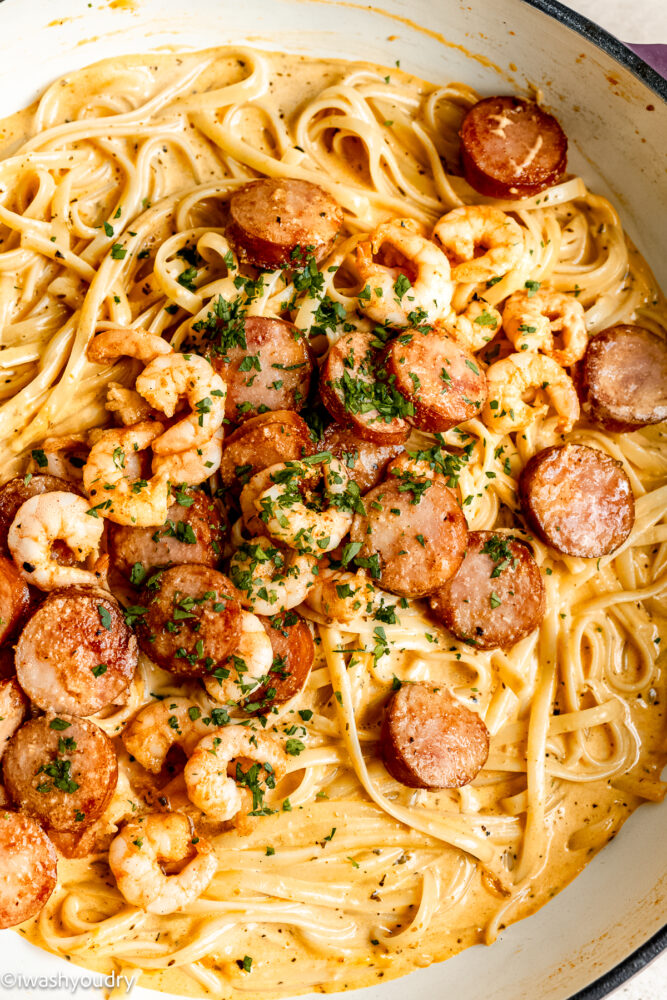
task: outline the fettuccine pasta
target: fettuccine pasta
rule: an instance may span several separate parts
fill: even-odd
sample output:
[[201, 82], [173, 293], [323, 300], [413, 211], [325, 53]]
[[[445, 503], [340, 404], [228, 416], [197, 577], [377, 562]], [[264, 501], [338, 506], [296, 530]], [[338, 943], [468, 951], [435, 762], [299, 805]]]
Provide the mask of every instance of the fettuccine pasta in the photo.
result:
[[[519, 432], [493, 426], [479, 413], [440, 435], [439, 444], [459, 456], [458, 491], [469, 530], [493, 529], [529, 541], [547, 592], [542, 626], [506, 649], [482, 649], [456, 638], [434, 620], [425, 602], [383, 594], [383, 604], [339, 622], [302, 603], [316, 639], [316, 660], [303, 692], [267, 724], [292, 742], [287, 775], [265, 799], [266, 813], [210, 832], [218, 871], [199, 898], [167, 916], [150, 913], [124, 899], [110, 874], [106, 851], [59, 863], [59, 885], [41, 914], [18, 931], [40, 946], [94, 970], [141, 973], [142, 984], [185, 995], [287, 997], [313, 989], [340, 990], [392, 978], [498, 936], [503, 927], [537, 909], [573, 878], [641, 803], [662, 801], [664, 671], [660, 659], [667, 583], [667, 448], [662, 424], [629, 433], [605, 432], [582, 420], [564, 434], [558, 413], [546, 407]], [[0, 472], [3, 481], [38, 469], [45, 439], [68, 438], [87, 448], [86, 431], [109, 423], [108, 383], [132, 390], [140, 366], [128, 357], [94, 364], [86, 352], [94, 335], [120, 327], [141, 328], [186, 353], [218, 300], [240, 304], [246, 317], [287, 317], [306, 334], [320, 360], [346, 331], [373, 329], [360, 312], [355, 250], [387, 218], [410, 219], [427, 231], [451, 209], [476, 203], [505, 210], [523, 229], [526, 248], [519, 263], [484, 288], [490, 310], [532, 284], [572, 295], [583, 307], [587, 334], [632, 321], [664, 339], [667, 311], [649, 269], [625, 236], [615, 207], [570, 174], [541, 194], [510, 201], [483, 198], [460, 176], [458, 128], [480, 95], [459, 82], [424, 83], [398, 70], [225, 47], [198, 53], [115, 58], [56, 80], [34, 106], [3, 123], [0, 170]], [[531, 456], [564, 440], [598, 448], [622, 464], [635, 496], [636, 522], [620, 548], [596, 560], [559, 554], [528, 532], [521, 518], [516, 484]], [[434, 791], [403, 786], [390, 776], [378, 756], [379, 721], [389, 693], [410, 681], [440, 684], [483, 719], [491, 737], [489, 760], [471, 784]], [[343, 209], [344, 231], [315, 274], [281, 268], [250, 278], [224, 228], [229, 197], [255, 176], [309, 180], [330, 194]], [[183, 696], [208, 711], [211, 705], [198, 680], [173, 677], [143, 654], [126, 702], [94, 718], [119, 747], [120, 782], [105, 817], [112, 832], [167, 794], [173, 807], [191, 810], [180, 770], [152, 789], [117, 738], [140, 706]], [[484, 368], [513, 353], [508, 340], [492, 334], [476, 356]], [[451, 307], [460, 315], [472, 301], [476, 284], [456, 282]], [[434, 435], [413, 429], [408, 448], [431, 449]]]

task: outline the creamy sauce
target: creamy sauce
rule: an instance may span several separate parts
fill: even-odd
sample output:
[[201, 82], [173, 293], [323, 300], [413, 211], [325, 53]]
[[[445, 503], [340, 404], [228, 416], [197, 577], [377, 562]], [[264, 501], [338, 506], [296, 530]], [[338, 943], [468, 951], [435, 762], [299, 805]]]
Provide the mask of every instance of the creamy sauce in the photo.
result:
[[[502, 892], [480, 868], [472, 876], [470, 889], [449, 917], [446, 911], [433, 919], [425, 932], [408, 945], [391, 950], [371, 943], [377, 917], [370, 902], [400, 875], [402, 862], [388, 851], [386, 869], [370, 849], [366, 852], [375, 872], [353, 891], [370, 944], [345, 946], [322, 965], [322, 948], [294, 927], [270, 922], [236, 928], [233, 954], [225, 950], [226, 935], [212, 936], [209, 949], [200, 960], [203, 967], [213, 972], [223, 970], [227, 984], [221, 996], [241, 996], [254, 989], [263, 997], [278, 997], [306, 991], [355, 988], [402, 975], [414, 968], [439, 961], [485, 939], [489, 923], [506, 902]], [[658, 778], [667, 758], [664, 743], [665, 672], [649, 690], [626, 700], [627, 728], [637, 734], [641, 757], [631, 776], [580, 783], [560, 781], [557, 806], [549, 811], [547, 849], [523, 897], [516, 902], [507, 919], [513, 922], [535, 911], [569, 883], [602, 847], [613, 838], [632, 811], [645, 799], [661, 795]], [[264, 56], [270, 68], [269, 93], [264, 102], [288, 122], [292, 115], [350, 69], [348, 63], [269, 53]], [[62, 82], [58, 103], [64, 116], [80, 107], [82, 92], [98, 93], [110, 72], [115, 80], [124, 67], [147, 66], [152, 74], [151, 93], [203, 57], [197, 53], [118, 58], [79, 72]], [[271, 843], [277, 858], [299, 841], [299, 831], [317, 825], [321, 804], [311, 801], [303, 807], [255, 821], [247, 834], [259, 850]], [[188, 945], [199, 918], [175, 915], [165, 919], [150, 917], [141, 920], [141, 933], [153, 939], [161, 933], [174, 948]], [[114, 887], [104, 858], [59, 863], [60, 884], [64, 886], [93, 882]], [[202, 994], [192, 977], [177, 969], [144, 971], [141, 984], [185, 996]], [[11, 155], [32, 129], [35, 105], [0, 122], [1, 156]], [[232, 56], [217, 58], [192, 91], [233, 83], [244, 77], [244, 62]], [[192, 184], [192, 170], [182, 157], [167, 151], [159, 160], [165, 194]], [[460, 852], [411, 832], [403, 837], [407, 851], [425, 848], [439, 854], [444, 884], [460, 862]], [[107, 948], [98, 948], [93, 935], [88, 946], [65, 954], [71, 962], [107, 973], [111, 967]], [[274, 152], [260, 112], [246, 112], [238, 129], [257, 149]], [[420, 100], [434, 88], [397, 70], [359, 64], [359, 68], [390, 76], [406, 92]], [[217, 180], [221, 168], [213, 145], [198, 149], [199, 183]], [[347, 801], [327, 805], [327, 825], [337, 826], [339, 838], [353, 822]], [[122, 766], [130, 781], [132, 800], [140, 802], [147, 782], [131, 764], [117, 739]], [[418, 885], [417, 875], [407, 881], [406, 891], [413, 900], [397, 921], [402, 927], [415, 915]], [[48, 946], [37, 918], [18, 929], [21, 934], [42, 948]], [[495, 812], [499, 786], [480, 786], [474, 791], [480, 804]], [[508, 798], [518, 795], [525, 785], [522, 774], [508, 774], [502, 785]], [[375, 810], [358, 784], [354, 797], [364, 815]], [[357, 179], [365, 167], [350, 155], [349, 180]], [[399, 672], [410, 656], [394, 651], [391, 669]], [[311, 691], [303, 699], [303, 707], [322, 705], [319, 691]], [[148, 674], [148, 691], [165, 682], [158, 670]], [[253, 958], [252, 975], [241, 970], [238, 964], [246, 954]], [[607, 731], [600, 729], [600, 756], [609, 751]], [[452, 682], [469, 683], [467, 669], [461, 666], [460, 676], [447, 675]], [[98, 913], [108, 916], [117, 906], [101, 900]], [[345, 923], [345, 903], [331, 917]], [[230, 836], [243, 838], [243, 834], [224, 834], [224, 850], [231, 845]], [[323, 856], [320, 869], [326, 882], [328, 861]], [[113, 6], [132, 7], [131, 0], [115, 0]], [[438, 810], [438, 795], [429, 798], [429, 807]], [[516, 850], [516, 838], [508, 837], [508, 852]], [[351, 771], [332, 782], [349, 783]], [[59, 917], [53, 909], [52, 926], [57, 932]], [[243, 870], [235, 893], [243, 893]], [[342, 878], [338, 865], [332, 883]], [[534, 148], [522, 167], [539, 151]], [[124, 966], [121, 953], [116, 967]]]

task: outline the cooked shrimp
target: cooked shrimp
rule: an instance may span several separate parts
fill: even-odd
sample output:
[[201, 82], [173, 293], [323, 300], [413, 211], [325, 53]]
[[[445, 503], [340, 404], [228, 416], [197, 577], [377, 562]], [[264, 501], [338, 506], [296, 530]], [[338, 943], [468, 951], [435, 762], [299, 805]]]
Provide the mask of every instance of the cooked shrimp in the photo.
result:
[[251, 477], [243, 487], [239, 499], [243, 524], [248, 532], [258, 537], [263, 536], [266, 530], [264, 519], [260, 519], [261, 508], [257, 506], [260, 495], [274, 483], [271, 477], [274, 470], [280, 470], [284, 467], [278, 462], [261, 470]]
[[124, 356], [135, 358], [146, 365], [158, 357], [172, 353], [173, 349], [164, 339], [141, 328], [113, 328], [100, 333], [88, 344], [87, 355], [90, 361], [97, 364], [109, 364]]
[[42, 443], [40, 448], [32, 451], [31, 458], [26, 471], [31, 474], [50, 475], [69, 482], [78, 482], [81, 478], [81, 470], [88, 452], [87, 435], [83, 434], [68, 435], [48, 437]]
[[[244, 489], [241, 496], [241, 505], [247, 525], [246, 513], [250, 508], [249, 497], [267, 533], [280, 542], [301, 552], [308, 552], [320, 555], [337, 547], [351, 526], [353, 517], [352, 497], [345, 495], [349, 478], [346, 468], [338, 459], [326, 457], [319, 462], [288, 462], [272, 466], [253, 477]], [[314, 491], [322, 487], [322, 497], [317, 496]], [[305, 493], [310, 495], [308, 500], [303, 499]]]
[[[237, 783], [246, 788], [246, 799], [250, 794], [249, 789], [253, 790], [253, 808], [257, 808], [256, 798], [262, 780], [266, 788], [273, 789], [278, 781], [286, 774], [289, 759], [279, 742], [267, 734], [253, 731], [241, 726], [231, 726], [215, 734], [209, 734], [199, 743], [185, 766], [184, 775], [189, 798], [197, 806], [210, 818], [219, 821], [231, 820], [244, 805], [244, 796]], [[245, 773], [238, 762], [234, 777], [228, 777], [228, 765], [236, 758], [250, 759], [253, 763]]]
[[[183, 813], [155, 813], [125, 824], [110, 846], [108, 860], [119, 890], [127, 901], [151, 913], [163, 915], [178, 911], [198, 898], [205, 890], [217, 871], [217, 861], [213, 847], [209, 842], [197, 836], [189, 818]], [[177, 874], [165, 874], [163, 864], [181, 862], [187, 858], [191, 858]]]
[[376, 595], [375, 589], [364, 571], [352, 572], [335, 572], [322, 569], [313, 586], [306, 595], [305, 604], [314, 611], [331, 621], [348, 622], [365, 615], [373, 608]]
[[[162, 424], [148, 421], [131, 427], [104, 431], [93, 446], [83, 471], [84, 488], [93, 502], [94, 509], [99, 509], [103, 515], [116, 523], [138, 527], [165, 525], [169, 502], [169, 488], [167, 474], [162, 470], [154, 474], [150, 480], [143, 479], [137, 470], [139, 453], [147, 448], [165, 430]], [[87, 518], [95, 522], [96, 518]]]
[[192, 412], [155, 438], [152, 444], [154, 455], [167, 455], [203, 447], [221, 427], [224, 418], [226, 385], [207, 360], [197, 355], [172, 354], [166, 357], [159, 357], [152, 361], [138, 377], [135, 384], [137, 392], [153, 407], [172, 417], [182, 396], [186, 398]]
[[433, 481], [439, 474], [436, 465], [423, 458], [417, 458], [416, 455], [406, 451], [389, 462], [385, 470], [385, 480], [391, 482], [393, 477], [404, 478], [406, 474], [415, 478], [429, 479]]
[[502, 320], [499, 311], [481, 298], [474, 298], [462, 313], [452, 315], [443, 321], [440, 325], [444, 332], [451, 336], [464, 347], [473, 352], [480, 350], [492, 339], [501, 328]]
[[146, 770], [157, 773], [161, 770], [170, 748], [174, 745], [180, 746], [188, 756], [199, 741], [211, 728], [211, 718], [206, 724], [198, 705], [190, 699], [183, 697], [168, 697], [163, 700], [149, 704], [142, 709], [123, 731], [121, 738], [127, 750]]
[[271, 668], [273, 661], [273, 652], [270, 640], [262, 623], [255, 615], [249, 612], [242, 612], [241, 633], [237, 648], [226, 661], [218, 664], [212, 674], [203, 678], [204, 686], [211, 697], [220, 703], [240, 702], [261, 686]]
[[522, 229], [515, 220], [499, 209], [490, 206], [470, 205], [453, 209], [439, 220], [434, 227], [433, 236], [439, 241], [452, 266], [452, 277], [455, 282], [472, 283], [491, 280], [503, 276], [520, 262], [524, 252], [524, 241]]
[[403, 327], [413, 324], [412, 314], [417, 314], [419, 322], [433, 322], [448, 310], [454, 288], [450, 279], [450, 266], [447, 258], [437, 246], [418, 232], [416, 224], [411, 219], [400, 219], [383, 223], [372, 232], [368, 240], [358, 244], [355, 251], [357, 270], [365, 288], [360, 298], [360, 309], [374, 321], [394, 326]]
[[[563, 367], [571, 366], [584, 356], [588, 340], [582, 304], [570, 295], [549, 289], [541, 289], [536, 292], [521, 290], [514, 293], [507, 299], [503, 312], [503, 325], [508, 338], [517, 351], [540, 351]], [[554, 334], [561, 334], [562, 349], [554, 347]]]
[[222, 458], [222, 448], [223, 432], [221, 427], [206, 444], [199, 448], [194, 448], [168, 455], [154, 455], [152, 463], [152, 470], [155, 476], [166, 476], [170, 482], [195, 486], [204, 482], [219, 469]]
[[280, 611], [292, 609], [302, 602], [316, 579], [317, 559], [309, 554], [281, 550], [269, 539], [264, 536], [259, 536], [241, 544], [231, 559], [230, 578], [242, 595], [240, 602], [258, 614], [273, 615]]
[[530, 352], [513, 354], [493, 364], [487, 371], [489, 395], [483, 411], [483, 418], [489, 428], [498, 433], [504, 434], [525, 429], [537, 419], [546, 415], [549, 409], [549, 402], [539, 400], [537, 393], [544, 392], [559, 416], [557, 427], [559, 433], [568, 432], [579, 417], [579, 402], [572, 380], [552, 358]]
[[78, 584], [100, 585], [100, 574], [78, 566], [59, 565], [52, 552], [52, 546], [56, 540], [64, 541], [77, 559], [81, 562], [98, 553], [104, 525], [103, 519], [89, 516], [89, 504], [84, 498], [72, 493], [56, 491], [32, 496], [19, 507], [8, 533], [8, 545], [15, 562], [27, 581], [45, 591]]
[[136, 390], [127, 388], [119, 383], [111, 381], [108, 384], [105, 406], [109, 412], [117, 414], [120, 421], [125, 427], [150, 419], [155, 413], [153, 409]]

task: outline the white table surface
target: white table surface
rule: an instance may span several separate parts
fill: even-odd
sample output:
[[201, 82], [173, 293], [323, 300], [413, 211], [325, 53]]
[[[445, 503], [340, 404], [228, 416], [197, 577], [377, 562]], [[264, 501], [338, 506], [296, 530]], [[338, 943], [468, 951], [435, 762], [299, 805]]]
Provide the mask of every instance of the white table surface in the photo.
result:
[[[634, 43], [667, 44], [667, 0], [564, 0], [571, 8], [593, 20], [625, 42]], [[667, 952], [665, 952], [649, 966], [612, 994], [613, 1000], [667, 1000]]]
[[[667, 0], [562, 0], [566, 5], [594, 21], [625, 42], [641, 44], [658, 43], [667, 44]], [[667, 995], [667, 989], [662, 999]]]

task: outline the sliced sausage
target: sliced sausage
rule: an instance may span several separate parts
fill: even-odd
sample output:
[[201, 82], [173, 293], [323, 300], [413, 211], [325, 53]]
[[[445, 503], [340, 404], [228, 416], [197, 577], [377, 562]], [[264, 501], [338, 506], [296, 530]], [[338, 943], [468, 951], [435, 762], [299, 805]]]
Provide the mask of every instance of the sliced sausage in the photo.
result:
[[519, 481], [519, 497], [527, 523], [537, 536], [557, 551], [567, 555], [586, 558], [597, 558], [613, 551], [621, 545], [631, 531], [635, 517], [634, 500], [630, 482], [621, 464], [598, 449], [576, 444], [548, 447], [534, 456], [522, 471]]
[[273, 653], [273, 662], [266, 684], [252, 693], [251, 698], [259, 713], [266, 714], [273, 706], [282, 704], [300, 692], [306, 684], [314, 659], [314, 644], [311, 631], [304, 619], [294, 611], [282, 611], [271, 617], [259, 616], [271, 642]]
[[486, 649], [511, 646], [530, 633], [540, 624], [545, 612], [545, 590], [539, 568], [527, 546], [512, 538], [489, 531], [477, 531], [469, 533], [466, 554], [455, 576], [430, 597], [430, 605], [437, 618], [458, 638], [479, 648]]
[[332, 346], [321, 370], [319, 387], [322, 401], [333, 418], [343, 426], [350, 426], [360, 438], [380, 445], [401, 444], [407, 439], [410, 429], [405, 416], [412, 414], [412, 406], [398, 391], [382, 367], [380, 345], [374, 333], [354, 332], [344, 335]]
[[342, 210], [332, 196], [318, 186], [307, 181], [287, 178], [264, 178], [247, 184], [232, 195], [229, 204], [228, 238], [235, 246], [241, 260], [261, 269], [273, 270], [285, 265], [300, 266], [311, 255], [318, 262], [328, 255], [343, 222]]
[[406, 474], [403, 478], [397, 477], [374, 488], [364, 497], [365, 515], [356, 513], [350, 533], [351, 540], [362, 545], [355, 559], [356, 565], [367, 568], [383, 588], [401, 596], [412, 597], [424, 596], [437, 590], [459, 569], [466, 548], [467, 528], [465, 517], [442, 476], [433, 479], [419, 478]]
[[606, 430], [618, 432], [632, 431], [667, 419], [667, 342], [642, 327], [629, 324], [621, 324], [602, 331], [590, 340], [583, 358], [576, 370], [576, 382], [583, 414]]
[[[80, 493], [77, 487], [70, 482], [50, 475], [34, 475], [13, 478], [0, 488], [0, 548], [5, 554], [9, 554], [7, 539], [8, 532], [19, 508], [27, 500], [33, 496], [49, 492], [60, 491]], [[62, 565], [74, 565], [77, 561], [76, 557], [64, 542], [57, 540], [52, 547], [53, 554]]]
[[3, 771], [6, 788], [12, 800], [23, 811], [55, 830], [78, 831], [99, 818], [111, 800], [118, 778], [117, 758], [112, 742], [101, 729], [89, 720], [61, 714], [49, 714], [26, 722], [10, 740], [3, 758]]
[[357, 483], [362, 495], [381, 481], [389, 462], [403, 452], [403, 443], [379, 444], [361, 439], [351, 427], [345, 427], [333, 422], [326, 428], [320, 441], [318, 451], [329, 452], [345, 464], [351, 480]]
[[219, 474], [227, 492], [236, 495], [257, 472], [275, 464], [297, 460], [313, 452], [313, 444], [307, 423], [292, 410], [276, 410], [245, 420], [225, 441]]
[[209, 567], [192, 564], [168, 568], [142, 592], [140, 607], [146, 608], [137, 625], [137, 635], [141, 649], [163, 668], [182, 676], [202, 676], [216, 669], [237, 647], [240, 636], [242, 610], [234, 586], [225, 575]]
[[126, 623], [122, 609], [114, 597], [106, 591], [89, 587], [73, 586], [52, 591], [26, 624], [17, 643], [15, 661], [18, 681], [33, 703], [46, 711], [64, 712], [79, 716], [87, 716], [99, 711], [120, 697], [132, 680], [138, 661], [137, 639]]
[[135, 585], [140, 585], [152, 570], [170, 565], [194, 563], [215, 567], [220, 562], [226, 531], [226, 524], [220, 505], [203, 491], [191, 488], [181, 488], [175, 491], [176, 501], [168, 509], [166, 522], [163, 526], [138, 528], [109, 523], [109, 548], [112, 564]]
[[57, 883], [57, 854], [51, 841], [34, 819], [5, 809], [0, 811], [0, 928], [12, 927], [25, 921], [39, 913], [51, 895]]
[[452, 339], [431, 330], [425, 333], [413, 328], [395, 339], [389, 344], [384, 357], [387, 373], [402, 396], [412, 404], [414, 412], [408, 421], [421, 429], [431, 431], [445, 431], [479, 414], [487, 395], [486, 377], [474, 357]]
[[517, 199], [533, 195], [556, 183], [564, 173], [567, 162], [567, 138], [556, 118], [545, 112], [534, 102], [511, 96], [498, 96], [484, 99], [475, 104], [464, 117], [460, 131], [462, 161], [466, 178], [472, 187], [483, 195], [494, 198]]
[[[76, 832], [49, 830], [49, 836], [57, 851], [59, 856], [69, 859], [78, 859], [87, 857], [92, 854], [97, 854], [108, 851], [111, 842], [116, 835], [117, 827], [109, 823], [102, 817], [99, 821]], [[160, 793], [153, 789], [153, 793], [157, 796]]]
[[489, 733], [481, 717], [458, 701], [445, 689], [428, 682], [403, 684], [392, 696], [385, 710], [380, 740], [381, 755], [387, 769], [396, 780], [410, 787], [433, 789], [461, 787], [471, 782], [487, 761], [489, 749]]
[[0, 680], [0, 758], [2, 758], [6, 744], [20, 726], [24, 720], [28, 706], [28, 701], [18, 682], [15, 678]]
[[244, 323], [244, 346], [237, 345], [213, 344], [209, 349], [209, 360], [227, 385], [225, 416], [227, 420], [236, 423], [270, 410], [300, 410], [305, 405], [309, 390], [313, 366], [305, 338], [294, 325], [284, 320], [267, 317], [248, 317]]
[[13, 561], [0, 555], [0, 645], [10, 638], [19, 623], [27, 613], [30, 602], [30, 593], [27, 585]]

